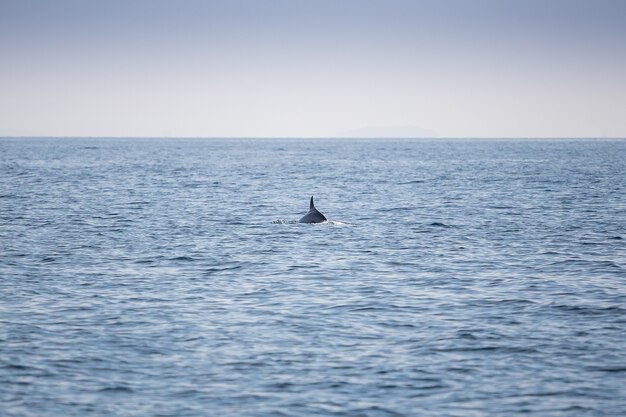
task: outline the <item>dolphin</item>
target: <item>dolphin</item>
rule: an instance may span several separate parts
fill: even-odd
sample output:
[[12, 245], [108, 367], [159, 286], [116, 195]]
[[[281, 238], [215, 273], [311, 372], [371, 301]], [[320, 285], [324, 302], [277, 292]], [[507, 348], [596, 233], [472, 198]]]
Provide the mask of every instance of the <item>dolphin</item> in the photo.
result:
[[326, 217], [315, 208], [313, 200], [313, 196], [311, 196], [310, 203], [310, 207], [308, 213], [299, 220], [299, 223], [319, 223], [327, 221]]

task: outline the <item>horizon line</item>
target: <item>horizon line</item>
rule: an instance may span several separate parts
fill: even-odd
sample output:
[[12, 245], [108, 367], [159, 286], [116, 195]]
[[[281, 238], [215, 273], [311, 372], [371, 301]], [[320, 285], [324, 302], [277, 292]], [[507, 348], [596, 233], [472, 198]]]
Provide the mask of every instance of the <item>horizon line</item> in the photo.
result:
[[243, 139], [266, 140], [374, 140], [625, 140], [626, 136], [483, 136], [464, 136], [408, 137], [393, 137], [389, 136], [373, 137], [369, 136], [359, 137], [325, 136], [142, 136], [127, 136], [89, 135], [85, 136], [71, 135], [66, 136], [60, 135], [0, 135], [0, 139], [189, 139], [212, 140], [239, 140]]

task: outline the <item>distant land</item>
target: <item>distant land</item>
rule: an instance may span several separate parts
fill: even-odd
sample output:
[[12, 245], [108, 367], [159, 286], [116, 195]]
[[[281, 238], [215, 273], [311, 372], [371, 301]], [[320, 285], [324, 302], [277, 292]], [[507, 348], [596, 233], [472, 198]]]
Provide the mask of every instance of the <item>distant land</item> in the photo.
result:
[[440, 136], [437, 132], [417, 126], [371, 126], [347, 130], [337, 133], [336, 137], [341, 138], [436, 138]]

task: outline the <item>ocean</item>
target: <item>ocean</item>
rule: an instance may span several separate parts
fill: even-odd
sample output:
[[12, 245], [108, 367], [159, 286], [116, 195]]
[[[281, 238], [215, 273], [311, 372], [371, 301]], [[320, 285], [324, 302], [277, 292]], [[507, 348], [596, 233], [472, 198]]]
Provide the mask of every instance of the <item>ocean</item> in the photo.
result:
[[[8, 416], [626, 416], [626, 140], [359, 140], [4, 138], [0, 140], [0, 415]], [[301, 224], [296, 221], [307, 212], [311, 195], [329, 223]]]

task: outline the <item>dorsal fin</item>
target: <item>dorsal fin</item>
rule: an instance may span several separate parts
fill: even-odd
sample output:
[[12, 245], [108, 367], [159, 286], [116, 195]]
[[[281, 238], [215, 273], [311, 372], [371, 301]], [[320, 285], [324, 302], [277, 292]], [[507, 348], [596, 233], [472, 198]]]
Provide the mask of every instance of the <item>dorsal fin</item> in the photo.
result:
[[299, 221], [299, 223], [322, 223], [328, 220], [327, 218], [315, 208], [313, 196], [311, 196], [310, 201], [310, 206], [309, 210], [306, 215], [302, 217]]

